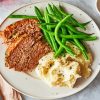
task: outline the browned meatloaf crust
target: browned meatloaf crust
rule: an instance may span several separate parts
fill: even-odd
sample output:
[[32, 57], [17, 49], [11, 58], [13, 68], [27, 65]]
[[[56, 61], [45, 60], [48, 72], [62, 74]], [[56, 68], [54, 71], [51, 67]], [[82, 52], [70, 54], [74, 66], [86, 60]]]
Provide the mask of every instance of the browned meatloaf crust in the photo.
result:
[[3, 35], [5, 36], [3, 36], [5, 40], [5, 42], [12, 42], [13, 41], [20, 36], [26, 33], [26, 34], [30, 34], [29, 35], [37, 31], [40, 31], [40, 27], [39, 29], [37, 22], [38, 24], [38, 20], [34, 19], [23, 19], [25, 20], [21, 20], [14, 23], [6, 27], [4, 31], [3, 30]]
[[[5, 58], [6, 62], [6, 66], [10, 67], [8, 68], [13, 68], [18, 71], [22, 71], [25, 72], [30, 71], [35, 68], [38, 63], [39, 59], [45, 55], [47, 53], [51, 51], [51, 50], [47, 43], [43, 40], [42, 35], [42, 33], [41, 33], [39, 28], [35, 26], [35, 30], [33, 27], [33, 31], [32, 29], [31, 32], [27, 30], [29, 30], [28, 28], [26, 29], [25, 27], [26, 32], [25, 30], [25, 33], [21, 32], [23, 33], [20, 33], [20, 29], [19, 31], [17, 30], [17, 33], [23, 34], [24, 35], [19, 36], [14, 42], [10, 42], [12, 43], [8, 46], [8, 48], [6, 52], [6, 56]], [[21, 22], [27, 21], [28, 20], [29, 22], [29, 19], [25, 20], [27, 19], [23, 20], [21, 20]], [[13, 29], [12, 29], [9, 31], [14, 32], [12, 31], [17, 29]], [[20, 21], [17, 22], [16, 21], [15, 26], [16, 24], [17, 23], [20, 23]], [[26, 23], [29, 24], [25, 26], [29, 26], [28, 25], [30, 26], [30, 24]], [[30, 34], [27, 33], [29, 32]], [[32, 21], [31, 19], [30, 21]], [[14, 24], [12, 25], [14, 26]], [[32, 25], [34, 26], [34, 24]], [[12, 34], [11, 32], [10, 34]], [[17, 25], [19, 26], [18, 24]], [[24, 31], [24, 28], [23, 29]]]

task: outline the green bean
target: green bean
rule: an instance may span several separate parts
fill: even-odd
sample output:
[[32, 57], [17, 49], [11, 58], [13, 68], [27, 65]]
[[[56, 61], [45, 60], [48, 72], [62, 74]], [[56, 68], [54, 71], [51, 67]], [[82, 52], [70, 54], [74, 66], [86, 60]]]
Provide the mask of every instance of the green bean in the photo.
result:
[[[57, 21], [60, 21], [60, 19], [55, 16], [51, 14], [48, 14], [51, 18]], [[79, 23], [84, 26], [85, 26], [91, 22], [92, 21], [89, 21], [85, 23]], [[74, 28], [76, 27], [80, 27], [77, 25], [72, 25], [74, 24], [70, 25]], [[69, 24], [70, 24], [70, 23], [69, 22]], [[76, 30], [76, 29], [75, 28], [75, 30]], [[79, 32], [78, 31], [78, 33], [79, 33]]]
[[[58, 21], [59, 21], [59, 19], [61, 20], [62, 19], [62, 16], [60, 14], [57, 8], [54, 4], [53, 7], [49, 4], [47, 8], [48, 8], [49, 14], [50, 14], [49, 17], [51, 17], [52, 15], [56, 17], [55, 19], [58, 18]], [[55, 20], [54, 21], [55, 22]], [[51, 16], [50, 16], [51, 15]]]
[[[66, 27], [70, 30], [78, 34], [86, 34], [89, 35], [87, 33], [78, 31], [77, 29], [70, 25], [65, 24]], [[60, 21], [60, 19], [55, 16], [51, 14], [48, 14], [50, 17], [58, 21]]]
[[93, 40], [97, 38], [96, 36], [92, 36], [82, 35], [65, 35], [61, 34], [60, 37], [68, 39], [93, 39]]
[[[64, 50], [64, 48], [60, 45], [59, 49], [57, 50], [54, 56], [55, 56], [55, 58], [61, 54]], [[67, 32], [65, 27], [64, 27], [60, 29], [62, 30], [62, 34], [66, 34]], [[65, 38], [62, 38], [62, 43], [65, 44], [66, 40]]]
[[36, 24], [45, 25], [52, 25], [50, 26], [55, 25], [56, 27], [57, 23], [56, 22], [52, 23], [51, 22], [49, 23], [44, 23], [46, 22], [42, 23], [44, 22], [40, 22]]
[[[64, 16], [68, 15], [68, 13], [66, 14], [65, 12], [61, 12], [59, 7], [58, 10], [56, 6], [54, 6], [56, 11], [55, 11], [60, 17], [61, 15], [60, 19]], [[70, 22], [78, 26], [79, 26], [77, 21], [72, 17], [68, 20], [71, 20], [67, 22]]]
[[61, 45], [67, 52], [68, 53], [73, 56], [75, 55], [71, 49], [66, 45], [66, 46], [61, 42], [58, 36], [58, 31], [62, 24], [72, 16], [73, 15], [68, 15], [58, 23], [55, 29], [55, 38], [59, 45]]
[[74, 18], [72, 17], [71, 19], [73, 23], [80, 27], [80, 28], [85, 30], [87, 29]]
[[[74, 41], [81, 51], [86, 59], [87, 60], [88, 60], [88, 56], [84, 46], [82, 45], [78, 39], [73, 39]], [[69, 31], [70, 34], [73, 35], [73, 32]]]
[[[49, 4], [48, 3], [47, 9], [49, 13], [50, 14], [55, 15], [54, 12], [54, 11], [51, 5]], [[55, 20], [52, 20], [50, 16], [49, 16], [52, 22], [55, 22]]]
[[79, 40], [79, 42], [83, 45], [85, 50], [88, 51], [87, 47], [83, 40]]
[[[85, 34], [85, 35], [90, 35], [84, 32], [79, 31], [74, 27], [72, 25], [66, 24], [64, 23], [65, 26], [70, 30], [73, 32], [78, 34], [82, 34], [83, 35]], [[48, 14], [52, 18], [58, 21], [60, 21], [60, 19], [55, 16], [51, 14]], [[90, 34], [91, 35], [91, 34]]]
[[91, 37], [83, 39], [85, 41], [90, 41], [97, 40], [97, 38], [98, 37], [95, 36]]
[[[87, 21], [89, 22], [81, 23], [80, 24], [85, 27], [86, 26], [92, 21]], [[76, 27], [80, 27], [77, 25], [73, 25], [72, 23], [72, 26]]]
[[[40, 11], [36, 6], [35, 8], [35, 12], [40, 22], [43, 22], [43, 18], [42, 20], [43, 16], [42, 13]], [[49, 35], [47, 34], [45, 30], [43, 30], [43, 33], [45, 38], [51, 47], [52, 47], [52, 43], [51, 43]], [[44, 28], [46, 27], [41, 25], [42, 28]]]
[[87, 21], [89, 22], [81, 23], [79, 24], [82, 24], [84, 26], [88, 25], [91, 21]]
[[35, 12], [37, 16], [37, 17], [40, 22], [44, 20], [43, 17], [42, 13], [41, 12], [38, 8], [38, 7], [35, 6]]
[[9, 15], [8, 18], [26, 18], [24, 19], [32, 18], [30, 19], [34, 18], [37, 19], [37, 17], [32, 15], [33, 16], [27, 15]]
[[[45, 21], [46, 23], [50, 23], [50, 19], [49, 19], [47, 7], [44, 12]], [[50, 26], [47, 26], [47, 29], [50, 30], [51, 30]]]
[[[53, 28], [55, 28], [57, 24], [57, 22], [52, 22], [54, 23], [38, 23], [38, 24], [46, 26], [47, 25]], [[89, 24], [91, 22], [89, 21], [85, 23], [79, 23], [85, 26]], [[68, 23], [74, 27], [79, 27], [79, 26]], [[62, 26], [64, 26], [63, 24]]]
[[55, 5], [53, 5], [53, 9], [56, 16], [60, 19], [62, 19], [63, 16], [61, 14], [58, 9]]
[[46, 24], [40, 24], [43, 26], [49, 26], [51, 28], [55, 28], [57, 26], [55, 25], [54, 25], [50, 24], [52, 25]]
[[43, 26], [50, 26], [51, 28], [55, 28], [56, 26], [57, 25], [53, 25], [45, 24], [40, 24]]
[[[75, 39], [73, 38], [81, 39], [85, 41], [88, 41], [97, 40], [97, 37], [96, 36], [84, 35], [64, 35], [64, 34], [68, 33], [67, 32], [63, 34], [58, 35], [62, 38], [65, 38], [69, 40], [70, 39]], [[55, 35], [54, 32], [50, 31], [43, 27], [40, 27], [41, 29], [48, 33], [53, 35], [54, 36]], [[62, 31], [62, 33], [63, 33], [63, 32]]]
[[39, 22], [41, 23], [37, 23], [37, 24], [47, 27], [45, 26], [50, 26], [51, 28], [55, 28], [57, 24], [56, 22], [52, 23], [45, 23]]
[[82, 50], [83, 55], [87, 61], [89, 59], [88, 55], [86, 51], [87, 50]]
[[75, 40], [69, 40], [69, 42], [70, 42], [74, 45], [78, 47], [74, 41]]
[[[52, 46], [55, 52], [56, 50], [57, 52], [58, 46], [57, 48], [57, 44], [54, 37], [53, 38], [52, 34], [49, 34], [50, 40], [52, 44]], [[48, 11], [46, 7], [45, 11], [44, 15], [45, 13], [45, 22], [47, 23], [51, 22], [50, 21], [48, 14]], [[50, 26], [47, 26], [47, 29], [50, 30], [51, 30]]]
[[51, 17], [53, 19], [57, 21], [60, 21], [60, 19], [55, 16], [51, 14], [48, 14], [50, 18]]
[[69, 14], [67, 11], [66, 14], [64, 9], [63, 9], [61, 5], [59, 5], [59, 12], [63, 15], [65, 16]]
[[52, 36], [54, 36], [54, 32], [47, 30], [46, 27], [39, 26], [41, 29], [50, 34], [52, 34]]
[[[75, 18], [71, 17], [70, 20], [72, 23], [76, 25], [85, 30], [86, 30], [85, 26], [79, 23]], [[68, 11], [67, 14], [65, 11], [64, 13], [64, 9], [63, 11], [61, 6], [59, 6], [59, 12], [63, 15], [65, 16], [68, 15]]]
[[55, 15], [51, 5], [49, 4], [48, 3], [47, 9], [50, 14]]
[[[63, 34], [58, 35], [62, 38], [65, 38], [69, 40], [70, 39], [75, 39], [73, 38], [81, 39], [85, 41], [89, 41], [96, 40], [98, 38], [95, 36], [83, 35], [64, 35], [64, 34], [68, 33], [67, 32]], [[55, 35], [54, 32], [50, 31], [43, 27], [40, 27], [40, 28], [48, 33], [53, 35], [54, 36]], [[62, 31], [62, 33], [63, 33], [63, 32]]]
[[[51, 47], [52, 47], [52, 43], [51, 43], [49, 35], [47, 34], [45, 30], [43, 30], [43, 33], [46, 40]], [[43, 27], [42, 25], [41, 27]]]
[[87, 34], [87, 33], [79, 31], [77, 29], [70, 25], [66, 24], [65, 26], [71, 31], [77, 34], [82, 35], [80, 34], [85, 35], [90, 35], [92, 34]]

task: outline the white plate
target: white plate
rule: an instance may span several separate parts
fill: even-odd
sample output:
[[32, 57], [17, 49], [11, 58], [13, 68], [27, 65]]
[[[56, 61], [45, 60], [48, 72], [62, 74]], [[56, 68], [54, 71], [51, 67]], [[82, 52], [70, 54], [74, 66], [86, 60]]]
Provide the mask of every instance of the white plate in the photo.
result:
[[[82, 80], [76, 87], [72, 89], [62, 88], [51, 88], [42, 81], [37, 79], [35, 79], [23, 73], [11, 70], [5, 67], [5, 59], [4, 61], [5, 56], [5, 52], [6, 48], [4, 44], [2, 44], [2, 40], [0, 40], [0, 72], [6, 81], [13, 87], [17, 90], [21, 92], [22, 93], [35, 98], [42, 99], [52, 99], [64, 97], [69, 96], [78, 92], [84, 88], [92, 82], [95, 77], [96, 77], [99, 72], [100, 68], [100, 39], [97, 40], [92, 42], [87, 42], [92, 51], [94, 56], [94, 60], [92, 66], [93, 73], [92, 74], [87, 80]], [[97, 35], [99, 39], [100, 37], [100, 32], [96, 24], [95, 23], [88, 15], [78, 8], [72, 5], [62, 2], [60, 2], [60, 4], [64, 6], [68, 12], [73, 13], [75, 18], [81, 22], [84, 22], [92, 20], [92, 21], [87, 27], [87, 32], [91, 33], [95, 33], [96, 37]], [[45, 1], [47, 2], [42, 2], [34, 4], [31, 4], [23, 7], [19, 9], [14, 12], [15, 14], [19, 14], [34, 15], [34, 6], [38, 6], [41, 10], [42, 9], [51, 1]], [[13, 19], [7, 18], [2, 24], [0, 28], [0, 30], [2, 30], [7, 26], [13, 22], [14, 22], [21, 19]], [[58, 5], [59, 3], [58, 1], [52, 1], [53, 4]]]

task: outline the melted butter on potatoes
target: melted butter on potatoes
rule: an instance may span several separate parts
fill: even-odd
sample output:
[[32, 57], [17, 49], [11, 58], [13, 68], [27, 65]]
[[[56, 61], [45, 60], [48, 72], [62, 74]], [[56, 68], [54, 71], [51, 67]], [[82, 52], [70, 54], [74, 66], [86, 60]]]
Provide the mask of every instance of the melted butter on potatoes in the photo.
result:
[[75, 84], [78, 78], [88, 78], [90, 76], [91, 72], [91, 71], [90, 67], [89, 67], [92, 61], [92, 57], [90, 52], [89, 54], [88, 52], [89, 60], [85, 60], [79, 49], [74, 45], [72, 45], [72, 44], [68, 42], [67, 45], [71, 47], [75, 53], [76, 55], [76, 57], [73, 57], [68, 54], [67, 53], [65, 57], [63, 56], [62, 56], [56, 59], [54, 57], [54, 53], [52, 52], [49, 53], [43, 57], [39, 60], [39, 63], [36, 69], [36, 71], [39, 77], [49, 85], [52, 86], [65, 87], [63, 86], [71, 88], [74, 87]]

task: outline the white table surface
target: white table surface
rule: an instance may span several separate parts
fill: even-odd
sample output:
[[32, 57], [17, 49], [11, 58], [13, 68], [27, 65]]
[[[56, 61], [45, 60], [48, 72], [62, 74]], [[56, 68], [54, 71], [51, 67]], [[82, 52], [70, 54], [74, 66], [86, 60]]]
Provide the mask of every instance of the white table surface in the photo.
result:
[[[59, 100], [100, 100], [100, 73], [99, 73], [95, 80], [86, 88], [80, 92], [72, 96], [67, 97], [60, 99], [56, 99]], [[96, 8], [95, 7], [95, 1], [97, 0], [61, 0], [59, 1], [63, 1], [74, 5], [78, 7], [84, 11], [92, 17], [97, 24], [100, 29], [100, 16], [97, 12]], [[28, 3], [30, 3], [40, 1], [44, 1], [42, 0], [0, 0], [0, 23], [4, 20], [7, 15], [8, 15], [17, 8], [18, 8]], [[23, 95], [23, 99], [26, 100], [36, 100], [34, 99]]]

